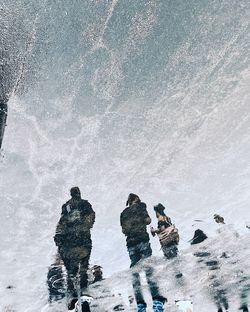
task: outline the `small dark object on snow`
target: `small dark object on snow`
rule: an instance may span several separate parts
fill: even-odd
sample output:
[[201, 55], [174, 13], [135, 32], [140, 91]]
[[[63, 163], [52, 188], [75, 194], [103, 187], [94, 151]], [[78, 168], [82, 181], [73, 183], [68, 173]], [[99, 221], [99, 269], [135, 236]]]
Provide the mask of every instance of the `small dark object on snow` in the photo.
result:
[[194, 252], [194, 256], [199, 257], [207, 257], [211, 255], [209, 252], [196, 252], [195, 254]]
[[129, 299], [129, 303], [132, 304], [134, 301], [134, 297], [133, 296], [129, 296], [128, 299]]
[[200, 243], [204, 241], [206, 238], [207, 240], [207, 236], [202, 230], [198, 229], [196, 231], [195, 229], [194, 236], [191, 240], [191, 245]]
[[180, 278], [184, 275], [181, 273], [179, 273], [175, 275], [176, 278]]
[[5, 288], [8, 289], [12, 289], [16, 287], [13, 287], [15, 286], [9, 285]]
[[123, 305], [121, 304], [117, 305], [112, 309], [115, 311], [124, 311], [125, 310]]
[[218, 265], [218, 261], [214, 260], [210, 260], [212, 261], [208, 261], [207, 260], [206, 265], [211, 267], [212, 266], [217, 266]]
[[225, 224], [224, 219], [223, 217], [217, 214], [214, 214], [214, 220], [218, 223], [220, 223]]
[[229, 257], [226, 252], [223, 252], [221, 256], [219, 257], [222, 258], [229, 258]]

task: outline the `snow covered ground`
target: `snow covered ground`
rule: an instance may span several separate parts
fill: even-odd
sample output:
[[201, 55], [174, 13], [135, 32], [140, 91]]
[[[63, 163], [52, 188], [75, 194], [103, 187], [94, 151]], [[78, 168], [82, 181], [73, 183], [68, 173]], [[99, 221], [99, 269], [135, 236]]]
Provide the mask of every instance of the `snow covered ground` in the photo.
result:
[[[220, 271], [227, 282], [228, 292], [234, 294], [235, 304], [238, 308], [237, 270], [242, 266], [247, 277], [246, 262], [249, 256], [249, 231], [245, 226], [250, 224], [249, 204], [250, 200], [250, 69], [250, 5], [248, 0], [207, 0], [195, 1], [141, 0], [85, 1], [79, 2], [3, 0], [0, 5], [0, 37], [14, 74], [11, 78], [15, 88], [10, 98], [8, 121], [1, 153], [0, 174], [0, 209], [1, 215], [0, 238], [0, 310], [9, 305], [21, 312], [37, 312], [46, 308], [47, 293], [45, 281], [48, 268], [56, 251], [53, 240], [54, 231], [61, 212], [61, 205], [68, 199], [70, 186], [79, 185], [84, 199], [89, 199], [98, 217], [92, 232], [94, 246], [90, 263], [103, 265], [107, 285], [111, 293], [118, 291], [120, 281], [125, 286], [121, 290], [124, 302], [131, 290], [128, 275], [129, 260], [119, 222], [119, 215], [124, 208], [128, 193], [137, 193], [146, 204], [155, 226], [154, 205], [160, 202], [167, 207], [166, 212], [180, 229], [180, 255], [188, 282], [183, 296], [194, 296], [194, 306], [207, 311], [214, 310], [214, 303], [205, 294], [209, 285], [207, 268], [197, 268], [197, 259], [192, 255], [196, 247], [190, 247], [189, 242], [196, 228], [201, 228], [209, 236], [208, 246], [218, 258], [225, 249], [233, 256], [220, 260], [224, 264]], [[163, 272], [171, 270], [162, 257], [158, 241], [152, 237], [153, 259], [160, 285], [165, 280]], [[231, 223], [242, 239], [227, 239], [216, 232], [220, 226], [213, 221], [213, 213], [223, 215], [227, 226]], [[164, 286], [171, 305], [176, 293], [183, 291], [171, 282]], [[104, 309], [113, 304], [107, 298]], [[231, 263], [232, 259], [238, 260], [234, 267]]]
[[[236, 311], [244, 304], [249, 303], [250, 289], [249, 250], [250, 237], [247, 231], [240, 234], [231, 226], [221, 226], [214, 238], [209, 238], [200, 244], [194, 245], [180, 252], [177, 259], [167, 260], [162, 256], [154, 256], [139, 264], [134, 270], [140, 272], [143, 292], [146, 303], [147, 302], [149, 311], [151, 311], [152, 301], [149, 290], [144, 271], [144, 266], [149, 266], [154, 268], [154, 277], [159, 287], [161, 294], [169, 300], [165, 305], [166, 311], [180, 311], [174, 303], [178, 300], [189, 300], [193, 302], [194, 310], [203, 312], [208, 311], [208, 306], [210, 311], [217, 311], [218, 304], [222, 307], [226, 301], [229, 306], [229, 311]], [[136, 311], [136, 305], [133, 299], [132, 276], [132, 270], [117, 272], [117, 273], [103, 281], [92, 284], [89, 288], [89, 293], [94, 299], [91, 304], [91, 311], [95, 312], [114, 311]], [[64, 299], [58, 303], [48, 304], [46, 295], [41, 296], [35, 301], [33, 301], [32, 308], [27, 308], [30, 304], [27, 300], [23, 300], [18, 303], [15, 301], [18, 295], [22, 298], [26, 298], [25, 294], [27, 289], [19, 289], [15, 281], [13, 281], [14, 289], [5, 289], [2, 301], [5, 308], [3, 311], [16, 311], [21, 308], [25, 311], [60, 312], [65, 310], [66, 303]], [[182, 277], [176, 277], [178, 273], [182, 273]]]

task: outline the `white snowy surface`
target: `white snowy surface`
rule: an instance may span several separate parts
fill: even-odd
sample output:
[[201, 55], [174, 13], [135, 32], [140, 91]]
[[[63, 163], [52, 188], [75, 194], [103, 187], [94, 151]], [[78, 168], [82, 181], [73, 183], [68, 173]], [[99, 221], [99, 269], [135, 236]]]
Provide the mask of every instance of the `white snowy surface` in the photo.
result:
[[[249, 204], [250, 200], [250, 74], [249, 68], [250, 44], [250, 3], [246, 0], [184, 1], [144, 0], [135, 1], [109, 0], [76, 2], [3, 0], [0, 5], [0, 32], [1, 44], [9, 54], [10, 63], [14, 71], [15, 89], [9, 101], [8, 125], [6, 129], [0, 166], [0, 208], [1, 214], [0, 241], [0, 310], [9, 305], [20, 312], [42, 311], [47, 301], [46, 279], [47, 269], [56, 251], [53, 240], [54, 231], [61, 212], [61, 205], [68, 199], [70, 186], [79, 185], [83, 198], [90, 200], [98, 218], [92, 231], [93, 247], [91, 263], [103, 265], [105, 277], [125, 271], [130, 265], [119, 223], [119, 215], [124, 208], [128, 193], [136, 192], [148, 206], [149, 213], [156, 224], [153, 206], [159, 202], [167, 206], [166, 211], [179, 229], [181, 237], [180, 248], [191, 287], [187, 289], [187, 296], [196, 295], [197, 305], [204, 301], [208, 310], [214, 305], [197, 290], [208, 285], [204, 277], [200, 279], [194, 261], [188, 261], [192, 253], [188, 242], [196, 228], [201, 228], [211, 239], [218, 237], [217, 248], [219, 252], [227, 248], [237, 255], [244, 268], [249, 255], [249, 231], [245, 226], [250, 224]], [[213, 213], [218, 213], [242, 235], [242, 239], [236, 245], [230, 240], [222, 241], [216, 232], [220, 226], [213, 221]], [[163, 259], [158, 261], [162, 254], [156, 238], [151, 241], [158, 272], [162, 273]], [[224, 272], [232, 289], [238, 283], [232, 267], [229, 262]], [[170, 298], [177, 288], [169, 284], [166, 289]], [[127, 279], [127, 273], [121, 273], [122, 281]], [[109, 280], [116, 285], [116, 276]], [[13, 289], [5, 289], [9, 285], [14, 285]]]
[[[230, 311], [237, 311], [242, 303], [239, 296], [244, 288], [249, 295], [250, 291], [249, 246], [250, 241], [248, 232], [240, 234], [234, 230], [232, 226], [222, 226], [214, 238], [209, 238], [200, 244], [194, 245], [180, 252], [178, 257], [171, 260], [167, 260], [162, 256], [154, 256], [139, 264], [134, 270], [140, 272], [144, 297], [151, 312], [152, 302], [143, 269], [145, 265], [151, 265], [154, 269], [154, 276], [162, 295], [167, 297], [168, 301], [165, 305], [166, 311], [178, 311], [174, 301], [179, 300], [188, 300], [193, 302], [194, 311], [206, 312], [208, 308], [213, 311], [217, 311], [214, 298], [219, 290], [224, 290], [229, 303]], [[113, 311], [114, 307], [118, 305], [122, 305], [124, 311], [136, 311], [135, 300], [131, 303], [129, 300], [133, 295], [132, 282], [132, 270], [125, 270], [117, 273], [101, 282], [90, 285], [88, 293], [94, 298], [91, 304], [91, 311], [96, 312]], [[5, 307], [11, 306], [13, 310], [21, 308], [24, 311], [33, 311], [40, 310], [44, 312], [61, 312], [65, 311], [65, 300], [60, 303], [47, 304], [47, 300], [46, 296], [41, 296], [34, 301], [30, 309], [27, 300], [19, 302], [18, 306], [15, 300], [18, 295], [23, 298], [28, 289], [18, 289], [17, 287], [11, 290], [8, 289], [4, 291], [5, 295], [2, 301]], [[208, 261], [218, 261], [218, 269], [214, 270], [210, 270], [206, 263]], [[194, 255], [198, 252], [208, 252], [210, 255], [206, 257], [198, 257]], [[184, 275], [182, 278], [176, 279], [175, 275], [180, 272]], [[222, 256], [226, 253], [226, 258]]]

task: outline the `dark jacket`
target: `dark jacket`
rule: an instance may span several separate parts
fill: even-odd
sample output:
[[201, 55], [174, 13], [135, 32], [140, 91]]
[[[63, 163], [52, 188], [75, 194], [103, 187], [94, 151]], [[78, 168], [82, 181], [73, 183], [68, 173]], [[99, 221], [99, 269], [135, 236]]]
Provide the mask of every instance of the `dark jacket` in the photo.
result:
[[120, 218], [120, 223], [122, 228], [122, 232], [125, 234], [127, 243], [127, 247], [131, 247], [136, 245], [142, 242], [148, 242], [149, 240], [149, 236], [147, 232], [147, 228], [146, 227], [151, 221], [146, 208], [146, 204], [141, 202], [132, 205], [128, 207], [121, 213]]
[[62, 206], [62, 212], [61, 217], [57, 225], [56, 232], [54, 239], [56, 244], [59, 248], [68, 248], [81, 246], [88, 247], [92, 246], [90, 231], [94, 223], [95, 219], [95, 213], [92, 208], [91, 204], [87, 200], [79, 199], [73, 199], [73, 198], [68, 201]]

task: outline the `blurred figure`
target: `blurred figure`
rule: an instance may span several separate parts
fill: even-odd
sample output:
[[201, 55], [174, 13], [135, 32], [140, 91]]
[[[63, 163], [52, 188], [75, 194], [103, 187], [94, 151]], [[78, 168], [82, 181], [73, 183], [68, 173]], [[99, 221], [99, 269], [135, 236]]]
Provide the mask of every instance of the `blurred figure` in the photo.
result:
[[178, 231], [174, 225], [172, 223], [170, 218], [166, 216], [164, 212], [165, 208], [160, 202], [157, 206], [153, 206], [156, 213], [156, 216], [158, 220], [158, 227], [159, 228], [155, 229], [151, 226], [151, 232], [153, 236], [158, 235], [161, 246], [163, 252], [165, 257], [168, 259], [170, 259], [177, 256], [178, 252], [178, 250], [177, 246], [179, 242], [179, 236]]
[[90, 203], [86, 200], [82, 200], [80, 190], [77, 186], [70, 189], [71, 199], [62, 206], [62, 212], [61, 217], [57, 225], [56, 232], [54, 239], [55, 242], [58, 247], [59, 252], [67, 271], [67, 294], [70, 299], [74, 299], [70, 305], [69, 303], [69, 309], [74, 308], [74, 302], [77, 298], [78, 294], [76, 287], [77, 283], [77, 274], [79, 270], [79, 288], [80, 286], [81, 296], [88, 284], [88, 277], [87, 273], [92, 246], [91, 236], [90, 231], [93, 226], [95, 219], [95, 214]]
[[214, 214], [214, 219], [216, 223], [220, 223], [225, 224], [224, 219], [223, 217], [217, 214]]
[[[151, 219], [148, 214], [145, 203], [141, 202], [141, 201], [138, 195], [131, 193], [128, 197], [125, 210], [121, 214], [120, 218], [120, 222], [122, 230], [126, 237], [127, 247], [131, 263], [130, 268], [134, 267], [140, 260], [150, 257], [152, 254], [152, 250], [149, 241], [149, 236], [147, 232], [147, 225], [151, 224]], [[159, 295], [159, 290], [157, 284], [153, 280], [153, 270], [151, 267], [144, 265], [144, 268], [147, 280], [150, 290], [153, 301], [153, 311], [157, 311], [159, 312], [163, 311], [163, 306], [166, 300], [165, 298]], [[132, 280], [133, 278], [133, 287], [137, 304], [138, 312], [142, 312], [146, 311], [146, 304], [143, 297], [141, 286], [140, 276], [139, 272], [133, 269]]]
[[62, 299], [65, 297], [66, 287], [66, 281], [63, 273], [64, 267], [63, 262], [59, 254], [56, 254], [53, 264], [51, 264], [48, 270], [47, 278], [47, 282], [49, 294], [49, 302], [57, 301]]
[[91, 269], [92, 273], [94, 277], [93, 283], [103, 280], [103, 276], [102, 267], [99, 265], [94, 265]]

